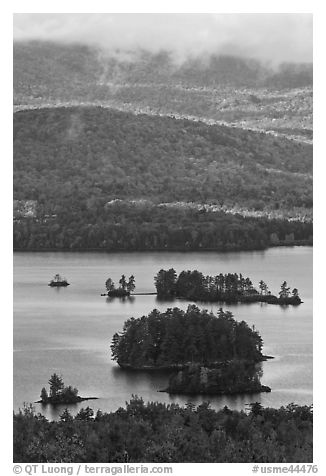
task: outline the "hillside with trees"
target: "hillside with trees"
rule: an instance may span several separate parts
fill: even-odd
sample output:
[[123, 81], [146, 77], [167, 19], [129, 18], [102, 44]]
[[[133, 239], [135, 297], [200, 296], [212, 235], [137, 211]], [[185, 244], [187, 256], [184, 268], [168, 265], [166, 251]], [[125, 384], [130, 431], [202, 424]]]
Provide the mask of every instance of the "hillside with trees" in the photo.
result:
[[[17, 112], [14, 116], [14, 249], [95, 249], [114, 250], [215, 249], [260, 249], [270, 245], [312, 243], [312, 226], [309, 217], [312, 205], [312, 146], [258, 133], [170, 118], [136, 115], [95, 107], [76, 107]], [[238, 206], [255, 213], [236, 212]], [[281, 216], [287, 210], [286, 218]]]
[[124, 407], [110, 413], [94, 412], [89, 407], [81, 409], [74, 418], [67, 410], [60, 415], [60, 420], [51, 422], [28, 406], [14, 415], [14, 431], [13, 462], [19, 463], [166, 463], [208, 462], [213, 463], [313, 463], [313, 418], [312, 407], [292, 404], [278, 409], [264, 408], [258, 403], [251, 404], [248, 412], [233, 411], [225, 407], [221, 410], [213, 410], [208, 403], [203, 403], [197, 407], [190, 403], [183, 407], [173, 403], [169, 404], [154, 402], [145, 403], [141, 398], [134, 396]]

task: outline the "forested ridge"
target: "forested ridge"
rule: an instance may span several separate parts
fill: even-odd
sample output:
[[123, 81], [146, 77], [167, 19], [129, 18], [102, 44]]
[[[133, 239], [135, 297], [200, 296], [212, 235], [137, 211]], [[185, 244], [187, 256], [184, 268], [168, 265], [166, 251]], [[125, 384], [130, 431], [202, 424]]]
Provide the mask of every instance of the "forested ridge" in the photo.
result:
[[[311, 241], [312, 225], [295, 221], [259, 219], [189, 208], [168, 207], [160, 204], [182, 201], [232, 206], [238, 204], [256, 210], [276, 210], [300, 208], [310, 211], [312, 205], [311, 146], [257, 133], [183, 120], [136, 115], [100, 108], [80, 108], [76, 107], [17, 112], [14, 116], [14, 196], [16, 203], [14, 218], [14, 249], [97, 249], [114, 250], [189, 249], [253, 249], [286, 242], [290, 244]], [[26, 203], [32, 204], [29, 213], [25, 213]]]
[[89, 407], [82, 409], [74, 418], [67, 410], [62, 413], [59, 421], [50, 422], [43, 416], [34, 412], [32, 408], [27, 407], [14, 415], [14, 431], [13, 462], [18, 463], [46, 463], [50, 462], [63, 463], [81, 462], [94, 463], [125, 463], [150, 462], [165, 463], [208, 462], [247, 463], [251, 462], [264, 463], [308, 463], [313, 461], [313, 420], [312, 407], [292, 404], [278, 409], [264, 408], [258, 403], [251, 404], [249, 412], [232, 411], [226, 407], [218, 411], [211, 409], [208, 403], [203, 403], [197, 407], [190, 403], [183, 408], [176, 404], [168, 404], [153, 402], [145, 403], [140, 397], [133, 397], [124, 407], [110, 413], [94, 412]]

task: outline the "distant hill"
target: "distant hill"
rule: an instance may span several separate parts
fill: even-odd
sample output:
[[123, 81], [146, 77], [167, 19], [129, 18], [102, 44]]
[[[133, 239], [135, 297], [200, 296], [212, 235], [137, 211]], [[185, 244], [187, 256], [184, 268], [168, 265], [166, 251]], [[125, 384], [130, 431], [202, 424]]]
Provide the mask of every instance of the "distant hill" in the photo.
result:
[[172, 114], [222, 122], [240, 127], [272, 131], [305, 140], [312, 138], [312, 64], [285, 64], [275, 68], [268, 67], [255, 60], [228, 56], [210, 56], [198, 58], [189, 58], [177, 63], [167, 51], [154, 54], [144, 51], [138, 53], [122, 52], [109, 53], [98, 48], [84, 45], [32, 41], [28, 42], [14, 42], [14, 102], [16, 106], [41, 106], [66, 102], [87, 102], [111, 106], [130, 111], [140, 111], [152, 114]]

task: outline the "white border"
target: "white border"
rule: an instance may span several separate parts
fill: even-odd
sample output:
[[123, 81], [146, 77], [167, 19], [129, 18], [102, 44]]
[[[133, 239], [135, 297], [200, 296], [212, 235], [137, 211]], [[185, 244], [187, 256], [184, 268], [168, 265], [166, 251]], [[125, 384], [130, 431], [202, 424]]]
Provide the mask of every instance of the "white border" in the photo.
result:
[[[1, 234], [2, 274], [2, 327], [4, 334], [1, 345], [2, 378], [1, 401], [2, 414], [1, 441], [6, 469], [2, 474], [12, 474], [12, 252], [12, 66], [12, 13], [19, 13], [96, 13], [100, 12], [113, 13], [233, 13], [314, 13], [314, 150], [314, 196], [315, 200], [314, 253], [314, 404], [315, 413], [314, 424], [314, 463], [318, 464], [321, 475], [323, 455], [324, 404], [323, 393], [324, 366], [322, 361], [325, 336], [325, 324], [326, 317], [323, 312], [324, 303], [321, 298], [325, 292], [322, 273], [324, 256], [323, 250], [324, 226], [323, 192], [325, 177], [325, 159], [322, 153], [326, 126], [325, 115], [325, 89], [324, 64], [326, 60], [324, 32], [326, 28], [324, 10], [321, 2], [293, 1], [283, 0], [266, 3], [249, 0], [245, 2], [231, 0], [219, 4], [215, 1], [185, 2], [176, 1], [136, 2], [111, 2], [94, 0], [88, 3], [84, 1], [73, 2], [60, 0], [52, 3], [48, 2], [32, 1], [28, 2], [16, 1], [7, 7], [3, 7], [0, 18], [1, 24], [1, 58], [2, 62], [1, 75], [1, 119], [2, 142], [6, 145], [2, 148], [1, 167], [1, 212], [2, 230]], [[173, 474], [193, 474], [198, 471], [205, 471], [205, 474], [251, 474], [252, 464], [231, 464], [227, 464], [178, 465]]]

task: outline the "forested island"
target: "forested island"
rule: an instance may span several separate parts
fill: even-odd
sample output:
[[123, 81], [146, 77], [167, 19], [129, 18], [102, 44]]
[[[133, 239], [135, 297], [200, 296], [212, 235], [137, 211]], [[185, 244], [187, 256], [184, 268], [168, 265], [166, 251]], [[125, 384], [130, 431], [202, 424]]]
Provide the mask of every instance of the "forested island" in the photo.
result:
[[49, 404], [55, 405], [60, 404], [73, 404], [88, 400], [93, 400], [98, 398], [96, 397], [82, 397], [78, 395], [79, 392], [77, 388], [70, 385], [65, 387], [62, 377], [54, 373], [49, 380], [49, 394], [45, 387], [42, 388], [40, 397], [41, 399], [34, 403]]
[[265, 302], [270, 304], [289, 305], [298, 305], [302, 303], [297, 287], [292, 290], [284, 280], [281, 286], [278, 297], [272, 294], [267, 285], [262, 279], [259, 283], [259, 292], [253, 285], [251, 279], [240, 274], [235, 273], [221, 274], [214, 276], [205, 276], [200, 272], [196, 270], [192, 271], [183, 271], [177, 276], [175, 269], [171, 268], [168, 270], [161, 269], [154, 278], [158, 298], [181, 298], [194, 301], [219, 302], [233, 303], [242, 302], [246, 303], [259, 302]]
[[263, 340], [256, 330], [250, 328], [245, 321], [237, 322], [231, 312], [220, 309], [217, 315], [190, 304], [186, 311], [177, 308], [169, 309], [162, 313], [155, 309], [148, 315], [137, 319], [131, 318], [125, 322], [122, 333], [113, 335], [111, 347], [112, 357], [122, 369], [145, 370], [167, 369], [173, 372], [180, 371], [176, 376], [172, 375], [167, 391], [171, 393], [216, 394], [255, 393], [271, 390], [260, 384], [260, 373], [255, 364], [268, 358], [262, 354]]
[[125, 275], [122, 275], [119, 281], [119, 286], [117, 289], [112, 279], [108, 278], [105, 283], [106, 288], [107, 292], [108, 293], [104, 294], [110, 297], [127, 297], [131, 295], [129, 294], [135, 290], [135, 279], [133, 275], [130, 276], [128, 281], [126, 281], [126, 279]]
[[18, 463], [41, 463], [45, 462], [66, 463], [138, 463], [184, 463], [188, 462], [235, 463], [255, 462], [260, 463], [301, 463], [311, 463], [313, 459], [313, 414], [311, 406], [299, 406], [292, 403], [279, 409], [264, 408], [258, 403], [251, 403], [247, 412], [231, 410], [226, 407], [218, 411], [214, 410], [205, 402], [197, 407], [190, 403], [183, 407], [173, 403], [167, 404], [156, 402], [145, 402], [135, 395], [126, 406], [110, 413], [102, 413], [99, 409], [96, 414], [88, 407], [80, 410], [74, 418], [66, 409], [61, 415], [59, 421], [48, 421], [42, 414], [36, 414], [32, 407], [26, 407], [14, 415], [14, 427], [13, 462]]
[[217, 316], [207, 310], [202, 310], [194, 305], [189, 305], [186, 311], [175, 307], [162, 312], [155, 309], [147, 315], [136, 319], [132, 317], [125, 322], [122, 333], [114, 334], [111, 345], [112, 357], [121, 367], [138, 369], [163, 368], [171, 369], [183, 367], [191, 363], [206, 365], [234, 359], [242, 359], [254, 362], [259, 362], [263, 360], [262, 348], [263, 342], [259, 333], [249, 327], [245, 321], [237, 322], [231, 312], [219, 309]]

